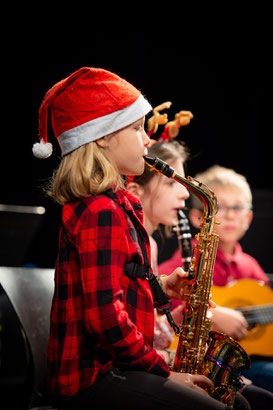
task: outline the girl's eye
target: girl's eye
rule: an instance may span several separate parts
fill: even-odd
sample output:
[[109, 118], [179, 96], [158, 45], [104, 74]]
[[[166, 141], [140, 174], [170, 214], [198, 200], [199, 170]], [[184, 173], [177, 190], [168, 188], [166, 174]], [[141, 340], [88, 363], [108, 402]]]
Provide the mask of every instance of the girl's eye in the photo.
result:
[[171, 181], [167, 181], [167, 185], [171, 186], [175, 184], [175, 181], [173, 180], [169, 180]]

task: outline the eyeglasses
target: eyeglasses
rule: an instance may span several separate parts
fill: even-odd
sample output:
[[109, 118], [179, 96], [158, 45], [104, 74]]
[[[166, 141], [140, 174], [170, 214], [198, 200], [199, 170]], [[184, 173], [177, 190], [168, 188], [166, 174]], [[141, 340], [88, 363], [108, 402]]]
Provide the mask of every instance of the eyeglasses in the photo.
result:
[[236, 214], [238, 215], [250, 210], [251, 208], [252, 207], [248, 207], [241, 205], [228, 206], [222, 205], [219, 204], [218, 213], [227, 213], [228, 211], [232, 211]]

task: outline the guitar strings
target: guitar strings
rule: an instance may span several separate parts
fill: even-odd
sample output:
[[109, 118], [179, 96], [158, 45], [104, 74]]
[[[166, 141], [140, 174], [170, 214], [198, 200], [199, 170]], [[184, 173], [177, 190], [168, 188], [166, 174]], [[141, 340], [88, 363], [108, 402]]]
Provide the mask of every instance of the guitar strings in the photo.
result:
[[260, 324], [265, 324], [272, 323], [273, 321], [273, 304], [269, 304], [271, 305], [255, 306], [256, 307], [248, 306], [250, 307], [237, 308], [236, 310], [240, 311], [243, 314], [249, 325]]

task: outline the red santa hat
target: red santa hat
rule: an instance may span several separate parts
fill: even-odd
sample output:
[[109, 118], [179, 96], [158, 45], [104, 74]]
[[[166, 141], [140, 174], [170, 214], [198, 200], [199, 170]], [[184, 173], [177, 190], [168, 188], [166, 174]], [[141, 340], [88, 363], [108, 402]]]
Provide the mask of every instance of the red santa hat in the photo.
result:
[[52, 152], [52, 145], [47, 141], [48, 131], [48, 118], [50, 112], [52, 128], [61, 148], [62, 155], [68, 154], [79, 147], [129, 125], [147, 114], [152, 108], [149, 103], [135, 87], [117, 75], [104, 69], [83, 67], [55, 85], [46, 93], [39, 110], [39, 132], [40, 142], [33, 145], [33, 155], [39, 158], [48, 158]]

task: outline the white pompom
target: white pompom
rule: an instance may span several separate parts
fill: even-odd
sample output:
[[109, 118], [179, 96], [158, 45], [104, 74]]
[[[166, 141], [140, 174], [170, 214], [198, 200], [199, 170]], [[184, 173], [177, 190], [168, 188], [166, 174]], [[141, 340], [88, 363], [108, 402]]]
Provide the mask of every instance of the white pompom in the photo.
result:
[[43, 139], [42, 141], [41, 139], [39, 143], [35, 143], [32, 148], [33, 155], [37, 158], [42, 159], [47, 158], [52, 155], [53, 148], [51, 143], [44, 143]]

